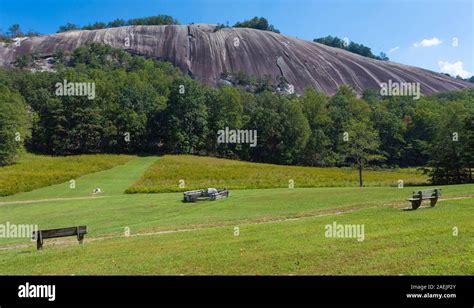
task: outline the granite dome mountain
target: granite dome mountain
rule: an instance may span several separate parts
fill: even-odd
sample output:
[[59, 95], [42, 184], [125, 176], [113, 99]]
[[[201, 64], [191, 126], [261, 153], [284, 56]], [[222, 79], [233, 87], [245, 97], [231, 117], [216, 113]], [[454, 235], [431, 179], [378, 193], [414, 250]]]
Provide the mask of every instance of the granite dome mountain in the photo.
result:
[[129, 51], [128, 52], [171, 62], [197, 80], [213, 86], [225, 81], [221, 79], [223, 74], [242, 72], [249, 76], [264, 78], [270, 78], [277, 84], [282, 78], [299, 92], [309, 86], [330, 95], [334, 94], [341, 85], [346, 84], [351, 86], [359, 93], [371, 88], [379, 88], [380, 83], [395, 82], [420, 83], [421, 93], [428, 94], [473, 87], [470, 83], [454, 79], [432, 71], [411, 66], [368, 58], [343, 50], [304, 40], [275, 33], [247, 28], [230, 28], [216, 29], [216, 25], [204, 24], [186, 25], [146, 26], [131, 26], [93, 30], [79, 30], [22, 39], [20, 44], [13, 44], [0, 43], [0, 66], [11, 66], [18, 56], [27, 53], [43, 58], [50, 57], [59, 49], [71, 51], [80, 46], [92, 42], [103, 43]]

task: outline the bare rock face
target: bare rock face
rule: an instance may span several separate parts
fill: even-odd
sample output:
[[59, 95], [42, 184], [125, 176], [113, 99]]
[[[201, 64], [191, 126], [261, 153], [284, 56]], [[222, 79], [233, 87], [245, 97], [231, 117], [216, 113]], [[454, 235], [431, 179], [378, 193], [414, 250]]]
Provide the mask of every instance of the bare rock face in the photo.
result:
[[387, 61], [382, 61], [364, 57], [339, 49], [312, 42], [286, 36], [271, 32], [245, 28], [226, 28], [214, 31], [215, 25], [198, 24], [194, 25], [150, 26], [134, 26], [96, 30], [81, 30], [30, 38], [22, 40], [20, 46], [0, 44], [0, 66], [10, 66], [19, 55], [26, 53], [34, 54], [41, 57], [50, 57], [58, 48], [69, 52], [86, 43], [95, 42], [108, 44], [116, 48], [121, 48], [132, 53], [169, 61], [193, 77], [207, 84], [215, 86], [219, 84], [220, 77], [223, 72], [234, 73], [243, 72], [247, 75], [263, 78], [270, 77], [276, 83], [283, 77], [298, 92], [309, 86], [330, 95], [334, 94], [340, 85], [346, 84], [351, 86], [359, 93], [370, 88], [379, 88], [381, 83], [395, 82], [420, 83], [421, 93], [428, 94], [471, 87], [472, 84], [454, 79], [428, 70]]

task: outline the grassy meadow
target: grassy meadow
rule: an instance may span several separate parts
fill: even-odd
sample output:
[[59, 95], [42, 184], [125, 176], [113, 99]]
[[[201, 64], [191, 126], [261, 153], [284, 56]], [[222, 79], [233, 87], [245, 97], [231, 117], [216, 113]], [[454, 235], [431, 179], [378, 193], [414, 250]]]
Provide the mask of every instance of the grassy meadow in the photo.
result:
[[[368, 274], [373, 275], [474, 274], [474, 184], [442, 186], [442, 197], [435, 208], [422, 208], [416, 211], [401, 211], [410, 204], [406, 200], [417, 187], [357, 187], [281, 188], [232, 190], [229, 198], [212, 202], [182, 203], [182, 193], [125, 194], [125, 190], [155, 168], [161, 160], [174, 158], [170, 157], [136, 157], [121, 165], [105, 170], [78, 177], [76, 189], [70, 189], [67, 182], [0, 198], [0, 224], [37, 224], [40, 229], [87, 225], [88, 231], [83, 245], [79, 245], [74, 237], [45, 240], [44, 249], [38, 252], [34, 243], [27, 238], [0, 238], [0, 275], [131, 275], [160, 274], [181, 275], [223, 274], [276, 275], [355, 275]], [[354, 238], [329, 238], [325, 236], [325, 226], [335, 223], [365, 225], [365, 239], [361, 242]], [[195, 163], [187, 166], [193, 175], [205, 167]], [[104, 191], [92, 197], [90, 192], [93, 187], [99, 187]], [[459, 235], [453, 236], [453, 227], [459, 228]]]
[[[399, 208], [407, 205], [403, 200], [408, 191], [391, 188], [368, 188], [369, 192], [362, 192], [355, 188], [341, 188], [337, 198], [335, 189], [325, 188], [294, 189], [245, 190], [236, 192], [230, 199], [214, 202], [187, 205], [180, 203], [180, 194], [129, 195], [93, 200], [78, 200], [22, 204], [18, 212], [12, 210], [16, 205], [1, 207], [2, 216], [16, 222], [31, 222], [36, 218], [23, 216], [34, 208], [41, 213], [37, 220], [46, 227], [87, 224], [89, 231], [84, 245], [79, 246], [75, 238], [45, 241], [45, 249], [39, 252], [27, 239], [14, 243], [23, 245], [14, 249], [0, 250], [0, 274], [57, 274], [74, 275], [165, 274], [248, 274], [252, 275], [277, 274], [378, 274], [449, 274], [474, 275], [474, 222], [471, 218], [474, 213], [473, 201], [474, 185], [468, 187], [454, 187], [446, 201], [442, 201], [433, 209], [422, 209], [412, 212], [404, 212]], [[342, 224], [365, 224], [365, 239], [362, 243], [354, 239], [325, 238], [325, 225], [335, 222]], [[454, 237], [452, 227], [460, 228], [459, 235]], [[457, 199], [466, 192], [471, 199]], [[0, 244], [0, 248], [15, 245], [11, 243]], [[128, 226], [131, 236], [125, 236], [124, 231]], [[239, 236], [234, 235], [235, 227], [239, 227]], [[51, 219], [53, 213], [57, 216]]]
[[52, 157], [43, 155], [25, 154], [21, 158], [19, 162], [13, 165], [0, 168], [0, 196], [4, 196], [32, 190], [38, 188], [55, 184], [74, 179], [82, 175], [108, 169], [131, 160], [134, 156], [120, 155], [83, 155], [60, 157]]
[[[155, 162], [144, 174], [141, 178], [128, 189], [126, 193], [152, 193], [184, 191], [206, 187], [225, 187], [231, 189], [285, 188], [289, 186], [289, 181], [293, 179], [294, 187], [352, 187], [359, 186], [358, 171], [350, 168], [324, 168], [289, 166], [254, 163], [224, 159], [186, 155], [165, 155]], [[412, 185], [422, 185], [427, 183], [427, 177], [414, 169], [401, 169], [397, 170], [364, 171], [364, 186], [397, 186], [399, 179], [403, 180], [405, 186]], [[179, 180], [184, 180], [185, 186], [181, 189]]]

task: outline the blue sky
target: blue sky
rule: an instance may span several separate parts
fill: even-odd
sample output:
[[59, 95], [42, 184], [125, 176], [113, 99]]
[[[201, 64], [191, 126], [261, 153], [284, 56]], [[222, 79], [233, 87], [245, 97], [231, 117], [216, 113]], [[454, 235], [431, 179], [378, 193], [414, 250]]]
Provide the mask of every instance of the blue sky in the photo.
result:
[[5, 32], [13, 23], [19, 23], [24, 31], [34, 30], [44, 34], [56, 32], [59, 26], [68, 22], [83, 25], [99, 21], [107, 22], [117, 18], [126, 19], [161, 14], [171, 15], [183, 23], [226, 23], [230, 24], [256, 16], [264, 16], [284, 34], [309, 40], [326, 35], [334, 35], [367, 45], [377, 54], [381, 51], [386, 52], [392, 61], [421, 67], [440, 72], [459, 73], [466, 77], [474, 74], [474, 9], [472, 0], [329, 0], [322, 1], [316, 0], [80, 0], [0, 0], [0, 29]]

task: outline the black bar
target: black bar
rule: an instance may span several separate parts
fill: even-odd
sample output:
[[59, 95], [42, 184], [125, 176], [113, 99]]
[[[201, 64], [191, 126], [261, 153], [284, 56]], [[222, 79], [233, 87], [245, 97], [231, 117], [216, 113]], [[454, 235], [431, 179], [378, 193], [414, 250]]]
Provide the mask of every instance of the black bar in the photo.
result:
[[[82, 276], [51, 276], [39, 277], [17, 276], [2, 276], [0, 280], [0, 307], [32, 306], [61, 307], [81, 306], [86, 307], [93, 305], [112, 304], [119, 306], [135, 307], [140, 303], [156, 303], [157, 308], [165, 303], [173, 303], [170, 307], [181, 305], [189, 305], [193, 307], [198, 304], [215, 305], [222, 307], [237, 305], [244, 307], [257, 304], [296, 307], [302, 306], [309, 307], [327, 307], [333, 305], [376, 307], [474, 307], [474, 277], [462, 276], [438, 276], [434, 277], [416, 276], [358, 276], [354, 277], [314, 276], [265, 276], [261, 277], [229, 276], [210, 277], [204, 276], [109, 276], [105, 277], [95, 276], [90, 277]], [[27, 282], [31, 285], [56, 285], [55, 301], [51, 302], [44, 298], [18, 298], [18, 287]], [[407, 298], [407, 294], [424, 293], [455, 294], [456, 298]], [[425, 289], [422, 293], [412, 286], [433, 286], [433, 289]], [[455, 289], [443, 290], [435, 287], [455, 285]]]

